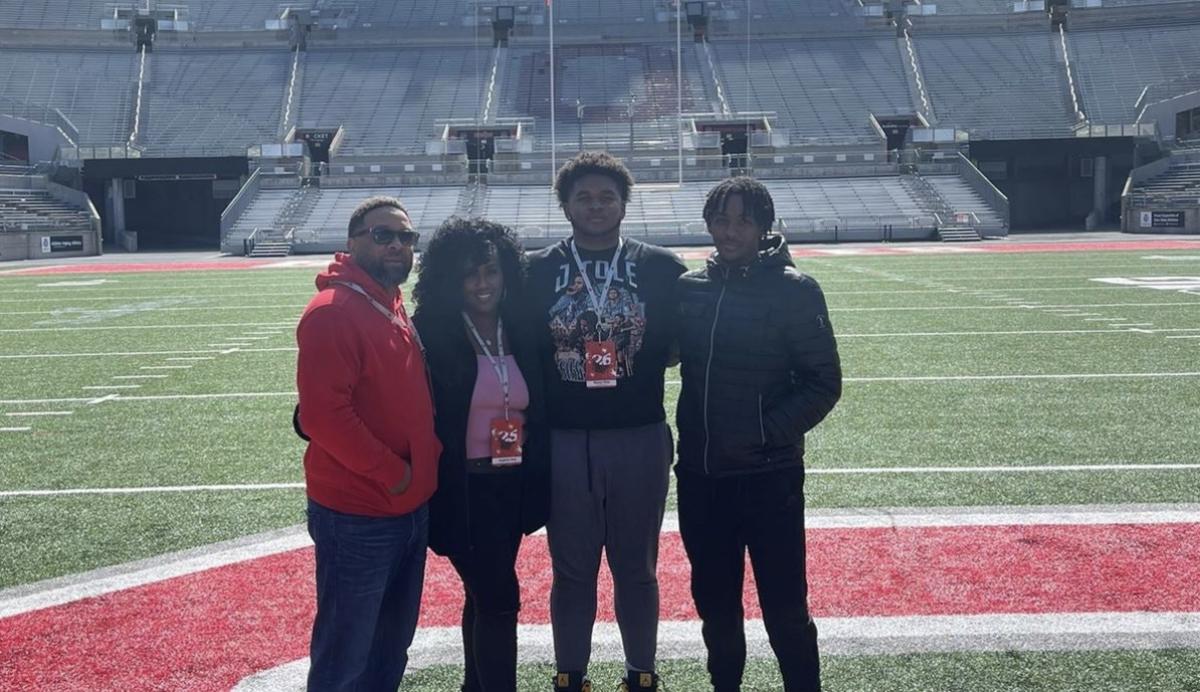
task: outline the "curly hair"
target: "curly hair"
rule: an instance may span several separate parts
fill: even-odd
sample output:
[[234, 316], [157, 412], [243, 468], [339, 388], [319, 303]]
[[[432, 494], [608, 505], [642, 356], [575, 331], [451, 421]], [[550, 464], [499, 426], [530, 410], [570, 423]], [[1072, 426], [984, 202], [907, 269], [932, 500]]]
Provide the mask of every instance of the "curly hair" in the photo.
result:
[[609, 177], [616, 185], [623, 202], [627, 203], [634, 183], [634, 179], [628, 168], [618, 159], [603, 151], [583, 151], [562, 165], [557, 172], [554, 187], [560, 204], [564, 206], [567, 204], [573, 185], [584, 176], [595, 174]]
[[746, 176], [738, 176], [723, 180], [708, 193], [702, 215], [707, 224], [718, 214], [723, 211], [729, 197], [735, 195], [741, 196], [743, 213], [752, 218], [764, 234], [771, 232], [775, 219], [775, 210], [772, 198], [767, 188], [759, 181]]
[[519, 305], [526, 265], [525, 254], [519, 240], [509, 227], [480, 218], [467, 219], [453, 215], [437, 228], [420, 257], [419, 276], [412, 293], [419, 311], [443, 316], [457, 313], [463, 309], [463, 281], [467, 274], [495, 257], [504, 277], [505, 292], [500, 307], [506, 313], [511, 306]]

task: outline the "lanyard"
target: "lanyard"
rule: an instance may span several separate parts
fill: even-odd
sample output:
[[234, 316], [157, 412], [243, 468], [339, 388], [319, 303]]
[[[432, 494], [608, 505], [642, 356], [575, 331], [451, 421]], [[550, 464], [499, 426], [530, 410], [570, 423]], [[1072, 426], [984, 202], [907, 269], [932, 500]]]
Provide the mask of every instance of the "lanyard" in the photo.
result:
[[425, 348], [415, 324], [409, 318], [402, 303], [400, 309], [403, 319], [378, 301], [357, 283], [342, 281], [333, 281], [332, 283], [344, 286], [358, 293], [368, 300], [373, 307], [390, 321], [393, 325], [411, 330], [415, 340], [423, 356], [425, 355]]
[[486, 343], [473, 323], [464, 311], [462, 315], [463, 319], [477, 343], [489, 361], [496, 375], [501, 386], [504, 402], [504, 419], [509, 420], [510, 396], [510, 381], [503, 343], [503, 325], [502, 318], [498, 318], [497, 327], [497, 345], [498, 355], [494, 356], [491, 352]]
[[584, 268], [584, 264], [576, 246], [573, 237], [569, 242], [574, 260], [579, 271], [598, 319], [602, 317], [604, 313], [602, 307], [601, 300], [606, 299], [614, 277], [616, 273], [616, 268], [623, 249], [624, 240], [620, 237], [609, 267], [608, 274], [602, 291], [598, 297], [594, 289], [593, 285]]

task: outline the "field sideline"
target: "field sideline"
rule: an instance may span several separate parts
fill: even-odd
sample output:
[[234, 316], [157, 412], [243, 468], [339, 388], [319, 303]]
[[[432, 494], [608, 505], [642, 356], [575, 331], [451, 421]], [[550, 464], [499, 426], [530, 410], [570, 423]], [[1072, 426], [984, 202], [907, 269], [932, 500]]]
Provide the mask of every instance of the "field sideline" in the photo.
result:
[[[798, 252], [797, 264], [823, 284], [847, 374], [845, 396], [833, 415], [810, 436], [807, 490], [813, 609], [825, 640], [828, 690], [1200, 690], [1200, 428], [1200, 241], [1142, 240], [1106, 243], [1002, 243], [977, 246], [853, 246]], [[0, 689], [299, 689], [311, 610], [311, 551], [302, 529], [301, 445], [290, 430], [295, 354], [292, 328], [311, 292], [315, 261], [294, 258], [275, 264], [142, 264], [105, 260], [0, 270], [0, 552]], [[677, 541], [672, 501], [663, 540], [663, 669], [671, 689], [705, 689], [697, 623], [686, 591], [687, 565]], [[458, 582], [444, 561], [433, 559], [408, 690], [456, 690]], [[523, 548], [522, 689], [545, 689], [549, 659], [545, 538], [535, 535]], [[595, 644], [602, 690], [618, 677], [619, 646], [609, 600], [603, 599]], [[756, 658], [745, 690], [779, 689], [772, 663]], [[756, 656], [770, 655], [749, 591], [750, 643]], [[668, 372], [668, 414], [678, 393], [678, 373]]]

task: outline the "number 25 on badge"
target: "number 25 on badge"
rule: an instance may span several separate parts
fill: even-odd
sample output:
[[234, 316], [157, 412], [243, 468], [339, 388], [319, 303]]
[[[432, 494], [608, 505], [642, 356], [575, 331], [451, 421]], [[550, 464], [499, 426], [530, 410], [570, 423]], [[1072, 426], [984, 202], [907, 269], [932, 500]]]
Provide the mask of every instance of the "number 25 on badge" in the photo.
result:
[[522, 443], [523, 433], [523, 426], [520, 421], [501, 419], [491, 421], [491, 454], [493, 466], [511, 466], [521, 464], [523, 455]]
[[611, 341], [601, 341], [586, 343], [585, 375], [586, 387], [591, 388], [609, 388], [617, 386], [615, 343]]

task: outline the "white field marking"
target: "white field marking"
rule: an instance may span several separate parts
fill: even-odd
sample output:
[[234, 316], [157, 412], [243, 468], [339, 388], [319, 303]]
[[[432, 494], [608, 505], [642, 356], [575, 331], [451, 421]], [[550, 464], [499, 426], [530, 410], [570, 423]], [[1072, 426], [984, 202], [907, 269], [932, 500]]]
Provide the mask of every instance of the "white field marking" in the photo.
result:
[[90, 406], [98, 405], [99, 404], [116, 399], [119, 395], [115, 393], [111, 393], [104, 396], [92, 399], [86, 400], [85, 403]]
[[30, 333], [53, 332], [92, 331], [158, 330], [168, 330], [202, 328], [224, 328], [272, 326], [295, 327], [296, 321], [285, 323], [241, 323], [219, 324], [184, 324], [150, 325], [93, 326], [87, 327], [48, 327], [0, 329], [0, 333]]
[[113, 380], [123, 380], [146, 379], [166, 379], [169, 375], [161, 374], [142, 374], [140, 375], [123, 375], [113, 376]]
[[[0, 590], [0, 618], [102, 595], [197, 572], [309, 547], [312, 543], [303, 524], [110, 567]], [[1200, 522], [1200, 504], [1132, 504], [1128, 505], [1086, 505], [864, 508], [818, 509], [806, 511], [806, 527], [811, 530], [871, 528], [895, 528], [1051, 525], [1166, 524]], [[678, 520], [676, 512], [667, 512], [664, 519], [664, 531], [677, 532]]]
[[159, 365], [157, 366], [140, 366], [139, 370], [167, 370], [190, 369], [195, 366], [191, 365]]
[[229, 355], [242, 350], [238, 347], [231, 347], [224, 350], [220, 351], [220, 355]]
[[233, 484], [162, 486], [117, 487], [107, 488], [79, 488], [36, 490], [14, 490], [0, 491], [0, 499], [16, 497], [47, 497], [93, 495], [129, 495], [165, 493], [256, 491], [292, 489], [302, 489], [306, 486], [302, 483], [263, 483], [259, 484]]
[[1172, 339], [1200, 339], [1200, 335], [1170, 335], [1165, 338]]
[[89, 309], [85, 312], [63, 314], [62, 310], [86, 310], [82, 308], [59, 308], [47, 311], [30, 311], [0, 312], [0, 317], [13, 316], [48, 315], [59, 317], [77, 317], [86, 316], [90, 318], [102, 317], [110, 313], [114, 316], [124, 317], [134, 314], [140, 314], [158, 312], [174, 312], [228, 310], [288, 309], [299, 312], [304, 309], [305, 305], [286, 304], [288, 305], [247, 305], [172, 307], [143, 307], [137, 306], [133, 311], [125, 308], [101, 309], [97, 310]]
[[917, 467], [871, 467], [849, 468], [806, 468], [805, 475], [873, 475], [950, 474], [1033, 473], [1066, 472], [1149, 471], [1165, 471], [1200, 470], [1200, 464], [1164, 463], [1150, 463], [1146, 464], [1100, 464], [1054, 465], [988, 466], [966, 467], [939, 466]]
[[32, 428], [28, 427], [0, 427], [0, 432], [6, 432], [10, 433], [17, 432], [30, 432]]
[[[63, 292], [56, 294], [40, 291], [36, 292], [26, 291], [33, 294], [26, 298], [8, 299], [0, 299], [0, 304], [13, 304], [28, 305], [59, 301], [65, 302], [69, 301], [74, 302], [80, 300], [82, 294], [75, 292]], [[210, 301], [231, 301], [244, 300], [246, 296], [245, 292], [238, 293], [220, 294], [188, 292], [189, 298]], [[97, 301], [128, 301], [136, 296], [130, 295], [119, 295], [107, 296], [85, 295], [84, 297], [88, 302]], [[267, 297], [297, 297], [298, 292], [270, 292], [262, 293], [254, 291], [254, 298]], [[85, 309], [77, 306], [63, 305], [56, 309]], [[157, 292], [152, 289], [138, 289], [146, 293]], [[10, 293], [22, 293], [22, 291], [13, 291]]]
[[[896, 306], [874, 307], [846, 307], [838, 308], [835, 312], [905, 312], [955, 310], [993, 310], [1022, 309], [1030, 304], [1024, 304], [1019, 306], [1000, 305], [952, 306]], [[1046, 306], [1037, 306], [1048, 312], [1055, 312], [1051, 308], [1068, 308], [1072, 309], [1134, 307], [1200, 307], [1200, 301], [1193, 301], [1183, 302], [1175, 301], [1173, 302], [1139, 303], [1124, 303]]]
[[110, 282], [110, 279], [102, 279], [76, 280], [66, 280], [48, 283], [42, 283], [36, 284], [38, 288], [57, 287], [84, 287], [101, 285]]
[[1152, 256], [1146, 256], [1139, 259], [1143, 260], [1166, 261], [1200, 261], [1200, 255], [1176, 255], [1172, 256], [1160, 255], [1156, 255]]
[[[93, 352], [12, 354], [0, 355], [0, 360], [11, 359], [79, 358], [108, 357], [108, 356], [119, 357], [164, 356], [183, 354], [221, 354], [221, 349], [204, 349], [202, 350], [154, 351], [136, 352]], [[298, 347], [275, 347], [273, 348], [253, 348], [241, 349], [245, 352], [272, 352], [297, 351]], [[165, 360], [174, 360], [172, 357]]]
[[240, 538], [116, 566], [12, 588], [0, 590], [0, 619], [20, 614], [132, 588], [214, 568], [308, 547], [313, 544], [302, 525]]
[[[1052, 374], [992, 375], [917, 376], [846, 377], [842, 380], [846, 382], [871, 383], [882, 382], [949, 382], [972, 381], [1003, 381], [1089, 379], [1161, 378], [1182, 377], [1200, 377], [1200, 372], [1168, 372], [1164, 373], [1100, 373]], [[666, 380], [665, 384], [678, 386], [682, 384], [681, 380]]]
[[188, 356], [184, 357], [168, 357], [163, 360], [171, 362], [176, 361], [180, 362], [201, 361], [208, 361], [215, 360], [215, 356]]
[[[945, 332], [908, 332], [886, 333], [860, 333], [838, 334], [837, 339], [856, 338], [885, 338], [925, 337], [970, 336], [1016, 336], [1049, 335], [1104, 334], [1127, 334], [1134, 331], [1128, 328], [1114, 328], [1112, 329], [1041, 330], [977, 331]], [[1183, 328], [1181, 329], [1166, 329], [1154, 330], [1163, 332], [1174, 331], [1200, 331], [1200, 328]], [[1149, 322], [1137, 324], [1123, 325], [1125, 327], [1152, 326]]]
[[73, 415], [73, 411], [68, 410], [66, 411], [38, 411], [16, 412], [9, 412], [4, 415], [10, 417], [29, 417], [52, 416], [68, 416]]
[[140, 388], [141, 385], [133, 384], [116, 384], [112, 385], [84, 386], [80, 389], [87, 390], [103, 390], [126, 389], [135, 389]]
[[233, 347], [238, 347], [238, 348], [251, 346], [252, 344], [248, 342], [238, 341], [232, 341], [230, 342], [215, 344], [209, 344], [210, 347], [220, 349], [227, 349]]
[[251, 341], [259, 341], [266, 340], [271, 338], [271, 336], [265, 335], [242, 335], [238, 337], [240, 340]]
[[1200, 372], [1192, 371], [1188, 372], [1128, 373], [1100, 373], [985, 375], [929, 376], [895, 376], [873, 377], [854, 377], [844, 378], [844, 382], [896, 382], [919, 381], [941, 382], [962, 381], [1046, 380], [1151, 378], [1200, 377]]
[[[1200, 642], [1200, 613], [1116, 613], [1004, 614], [817, 618], [823, 654], [835, 656], [974, 651], [1020, 651], [1149, 650], [1196, 647]], [[462, 634], [459, 626], [419, 628], [409, 652], [408, 671], [462, 663]], [[705, 651], [699, 621], [659, 621], [657, 655], [658, 659], [696, 659]], [[304, 692], [310, 659], [304, 658], [244, 678], [233, 688], [234, 692]], [[518, 625], [519, 664], [545, 664], [554, 662], [553, 639], [550, 625]], [[624, 661], [622, 639], [616, 623], [596, 622], [593, 629], [591, 661], [616, 662]], [[773, 655], [762, 619], [745, 620], [745, 636], [748, 658], [772, 660]]]
[[1087, 317], [1082, 321], [1089, 322], [1108, 322], [1115, 318], [1111, 317]]

